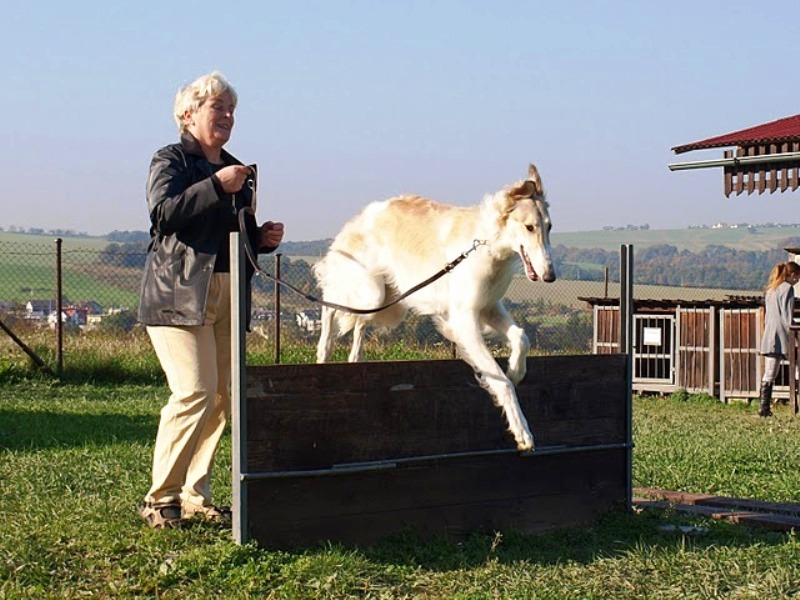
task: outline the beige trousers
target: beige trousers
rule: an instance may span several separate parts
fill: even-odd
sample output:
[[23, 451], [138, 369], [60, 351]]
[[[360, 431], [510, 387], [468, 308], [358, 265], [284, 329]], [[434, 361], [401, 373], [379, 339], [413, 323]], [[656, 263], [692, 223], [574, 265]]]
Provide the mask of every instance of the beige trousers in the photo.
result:
[[228, 273], [215, 273], [212, 278], [207, 304], [206, 317], [202, 326], [148, 326], [147, 330], [160, 363], [165, 373], [171, 393], [169, 400], [162, 410], [154, 451], [152, 470], [152, 485], [144, 501], [157, 505], [178, 502], [187, 505], [207, 506], [211, 504], [211, 473], [217, 448], [230, 412], [230, 299], [230, 279]]

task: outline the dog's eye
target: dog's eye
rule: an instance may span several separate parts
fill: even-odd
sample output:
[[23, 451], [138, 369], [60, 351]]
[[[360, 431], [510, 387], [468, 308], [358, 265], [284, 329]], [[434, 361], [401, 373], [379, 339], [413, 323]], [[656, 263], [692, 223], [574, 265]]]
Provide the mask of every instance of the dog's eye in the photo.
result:
[[526, 225], [526, 229], [530, 232], [533, 232], [534, 230], [534, 226], [532, 225]]

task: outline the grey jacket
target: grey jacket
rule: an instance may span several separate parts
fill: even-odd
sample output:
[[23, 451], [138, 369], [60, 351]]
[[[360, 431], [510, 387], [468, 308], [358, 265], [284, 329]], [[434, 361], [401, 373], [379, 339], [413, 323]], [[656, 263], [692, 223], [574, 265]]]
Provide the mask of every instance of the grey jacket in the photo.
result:
[[[218, 249], [222, 240], [227, 238], [232, 217], [235, 212], [252, 203], [252, 193], [246, 185], [239, 193], [231, 195], [224, 192], [213, 174], [215, 169], [206, 159], [199, 145], [192, 136], [184, 135], [179, 143], [166, 146], [155, 153], [151, 163], [147, 187], [147, 202], [151, 223], [151, 237], [141, 287], [138, 320], [146, 325], [170, 325], [189, 326], [202, 324], [206, 313], [206, 302]], [[257, 241], [258, 229], [254, 216], [248, 212], [245, 216], [246, 228], [250, 240]], [[251, 301], [250, 280], [255, 269], [248, 263], [246, 292], [248, 325]], [[243, 164], [223, 149], [222, 157], [225, 164]]]
[[767, 292], [765, 296], [765, 321], [760, 350], [761, 354], [786, 355], [789, 347], [789, 329], [792, 323], [794, 303], [794, 287], [787, 282], [783, 282], [776, 288]]

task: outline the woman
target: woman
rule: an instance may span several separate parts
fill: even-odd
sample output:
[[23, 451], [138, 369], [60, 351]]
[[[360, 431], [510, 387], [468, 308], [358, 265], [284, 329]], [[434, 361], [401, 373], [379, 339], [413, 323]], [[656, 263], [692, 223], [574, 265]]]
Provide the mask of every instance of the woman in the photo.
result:
[[[154, 448], [151, 486], [139, 515], [154, 528], [170, 527], [196, 514], [213, 521], [230, 521], [230, 509], [212, 504], [210, 481], [215, 454], [230, 410], [230, 322], [229, 233], [238, 229], [237, 211], [252, 204], [254, 194], [245, 181], [256, 173], [224, 150], [233, 129], [238, 94], [220, 73], [214, 72], [201, 77], [177, 92], [173, 113], [180, 132], [180, 142], [159, 149], [152, 159], [147, 187], [147, 201], [151, 224], [151, 237], [141, 291], [138, 319], [145, 324], [172, 393], [163, 409]], [[258, 227], [253, 214], [245, 212], [247, 237], [263, 252], [276, 249], [283, 237], [283, 224], [269, 221]], [[247, 307], [249, 315], [251, 267], [247, 274]]]
[[764, 357], [764, 371], [761, 384], [758, 414], [762, 417], [772, 416], [771, 403], [773, 385], [776, 378], [781, 357], [786, 355], [790, 347], [789, 330], [792, 323], [794, 304], [794, 287], [800, 279], [800, 265], [794, 262], [776, 264], [771, 273], [765, 291], [765, 321], [760, 350]]

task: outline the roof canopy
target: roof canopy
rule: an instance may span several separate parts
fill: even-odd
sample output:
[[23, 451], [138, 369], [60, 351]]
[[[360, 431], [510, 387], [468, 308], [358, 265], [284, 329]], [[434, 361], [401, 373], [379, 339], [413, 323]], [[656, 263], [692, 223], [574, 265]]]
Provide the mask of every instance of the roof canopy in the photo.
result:
[[699, 141], [673, 147], [672, 150], [677, 154], [695, 150], [733, 146], [753, 146], [771, 144], [778, 144], [786, 142], [800, 141], [800, 115], [795, 115], [745, 129]]
[[757, 192], [761, 194], [767, 190], [771, 193], [777, 191], [796, 190], [800, 184], [800, 115], [795, 115], [733, 132], [686, 144], [675, 146], [671, 149], [677, 154], [703, 149], [736, 146], [736, 150], [724, 150], [722, 159], [670, 164], [669, 169], [674, 170], [723, 166], [725, 195]]

